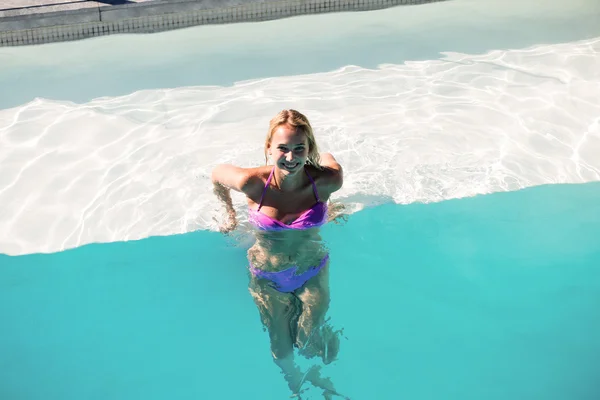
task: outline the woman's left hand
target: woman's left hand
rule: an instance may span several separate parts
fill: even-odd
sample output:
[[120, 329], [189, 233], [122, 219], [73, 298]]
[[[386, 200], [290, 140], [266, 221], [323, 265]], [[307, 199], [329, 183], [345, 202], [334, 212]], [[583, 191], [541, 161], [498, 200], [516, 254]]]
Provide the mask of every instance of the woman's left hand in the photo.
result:
[[348, 218], [348, 214], [345, 213], [346, 208], [343, 203], [330, 202], [328, 209], [328, 222], [333, 222], [337, 224], [343, 223], [347, 222]]

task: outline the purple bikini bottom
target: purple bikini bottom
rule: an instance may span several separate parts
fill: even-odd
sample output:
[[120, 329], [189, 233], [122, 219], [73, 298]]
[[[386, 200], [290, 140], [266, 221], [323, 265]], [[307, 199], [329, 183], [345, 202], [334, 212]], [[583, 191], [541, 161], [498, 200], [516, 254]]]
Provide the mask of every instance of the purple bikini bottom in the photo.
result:
[[298, 266], [293, 266], [284, 270], [275, 272], [269, 272], [258, 269], [252, 266], [249, 269], [252, 274], [256, 277], [266, 279], [272, 282], [271, 286], [280, 292], [287, 293], [293, 292], [301, 287], [311, 278], [317, 275], [319, 271], [324, 267], [329, 258], [328, 253], [320, 262], [317, 266], [311, 267], [303, 273], [298, 275], [296, 273]]

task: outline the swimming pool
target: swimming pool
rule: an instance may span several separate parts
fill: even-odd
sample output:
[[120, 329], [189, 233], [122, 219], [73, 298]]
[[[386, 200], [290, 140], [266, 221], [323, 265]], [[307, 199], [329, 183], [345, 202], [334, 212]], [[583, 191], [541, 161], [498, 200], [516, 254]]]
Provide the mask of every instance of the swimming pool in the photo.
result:
[[[346, 169], [346, 185], [334, 199], [346, 204], [351, 214], [346, 224], [325, 226], [323, 234], [331, 250], [332, 323], [345, 331], [339, 361], [323, 369], [349, 398], [472, 399], [595, 399], [596, 358], [600, 352], [599, 287], [600, 244], [596, 236], [600, 222], [600, 5], [592, 0], [540, 7], [540, 2], [457, 1], [365, 13], [309, 16], [257, 24], [200, 27], [148, 36], [114, 36], [81, 42], [0, 50], [0, 89], [0, 137], [0, 310], [1, 398], [51, 399], [288, 398], [287, 388], [268, 352], [268, 341], [246, 287], [245, 253], [249, 240], [245, 223], [237, 236], [226, 238], [216, 232], [216, 207], [208, 183], [209, 170], [218, 162], [259, 163], [268, 119], [282, 108], [295, 107], [311, 117], [321, 147], [336, 154]], [[293, 43], [294, 61], [281, 53], [282, 43]], [[244, 219], [243, 198], [234, 199]]]

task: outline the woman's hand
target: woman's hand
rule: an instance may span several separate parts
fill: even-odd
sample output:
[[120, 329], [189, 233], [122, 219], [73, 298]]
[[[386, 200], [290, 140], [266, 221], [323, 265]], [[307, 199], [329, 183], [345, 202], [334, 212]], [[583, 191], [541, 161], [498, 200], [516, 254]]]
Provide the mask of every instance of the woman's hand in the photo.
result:
[[217, 221], [219, 224], [219, 231], [223, 233], [228, 233], [234, 230], [237, 226], [237, 222], [235, 209], [234, 209], [230, 193], [230, 189], [217, 182], [214, 182], [214, 192], [221, 201], [225, 208], [225, 217], [223, 221]]
[[226, 164], [221, 164], [214, 167], [211, 177], [214, 186], [213, 190], [215, 194], [225, 208], [224, 217], [222, 221], [218, 221], [220, 233], [229, 233], [236, 229], [238, 225], [235, 208], [233, 206], [231, 195], [231, 190], [243, 193], [250, 198], [258, 197], [262, 193], [263, 185], [262, 180], [257, 175], [258, 168], [242, 168]]
[[328, 208], [328, 222], [333, 222], [337, 224], [346, 223], [348, 219], [348, 215], [349, 214], [345, 213], [346, 209], [345, 204], [338, 202], [330, 202]]
[[235, 230], [238, 224], [237, 222], [235, 210], [231, 209], [233, 210], [229, 210], [226, 214], [225, 219], [221, 224], [219, 228], [220, 232], [223, 233], [227, 234]]

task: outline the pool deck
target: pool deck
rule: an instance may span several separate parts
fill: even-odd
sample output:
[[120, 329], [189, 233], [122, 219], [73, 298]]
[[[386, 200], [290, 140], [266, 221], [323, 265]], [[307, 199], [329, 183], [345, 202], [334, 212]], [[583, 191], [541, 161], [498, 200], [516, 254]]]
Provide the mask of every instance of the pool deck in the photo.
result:
[[52, 12], [63, 11], [68, 11], [92, 8], [107, 7], [131, 3], [142, 3], [152, 0], [115, 0], [97, 1], [75, 0], [0, 0], [0, 18], [5, 17], [22, 16]]
[[84, 39], [90, 37], [121, 33], [150, 33], [199, 25], [262, 21], [301, 15], [331, 12], [362, 11], [373, 10], [402, 5], [413, 5], [431, 3], [445, 0], [97, 0], [0, 0], [0, 46], [15, 46]]

